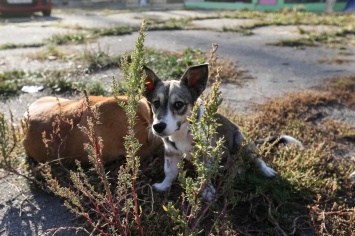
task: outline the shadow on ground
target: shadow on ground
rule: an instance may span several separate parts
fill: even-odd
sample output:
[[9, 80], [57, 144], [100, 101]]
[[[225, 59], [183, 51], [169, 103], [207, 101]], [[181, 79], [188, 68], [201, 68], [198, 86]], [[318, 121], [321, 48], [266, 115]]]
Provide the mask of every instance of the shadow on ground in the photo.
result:
[[[69, 227], [75, 225], [72, 221], [75, 217], [63, 206], [63, 202], [59, 198], [47, 193], [42, 190], [35, 187], [31, 187], [26, 180], [15, 175], [8, 174], [1, 178], [0, 179], [0, 187], [2, 190], [0, 208], [0, 212], [2, 217], [0, 220], [0, 235], [10, 235], [14, 236], [19, 235], [44, 235], [49, 230], [54, 228]], [[58, 235], [74, 235], [74, 232], [66, 231], [55, 234]], [[53, 233], [49, 233], [50, 236]]]

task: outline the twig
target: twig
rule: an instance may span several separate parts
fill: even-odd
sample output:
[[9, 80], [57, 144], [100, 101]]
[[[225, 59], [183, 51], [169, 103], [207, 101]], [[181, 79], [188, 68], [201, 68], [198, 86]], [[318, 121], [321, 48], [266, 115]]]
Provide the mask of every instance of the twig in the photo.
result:
[[20, 194], [25, 197], [24, 201], [23, 199], [20, 205], [20, 210], [19, 217], [23, 216], [22, 215], [22, 206], [25, 201], [26, 201], [32, 205], [35, 209], [39, 211], [41, 209], [33, 203], [28, 199], [29, 198], [24, 195], [24, 194]]
[[48, 229], [47, 232], [44, 233], [44, 235], [50, 235], [48, 234], [53, 233], [52, 236], [53, 236], [57, 233], [62, 231], [71, 230], [79, 231], [83, 231], [89, 235], [90, 234], [85, 228], [79, 227], [62, 227], [58, 228]]
[[[315, 230], [318, 236], [322, 236], [321, 235], [317, 226], [316, 222], [314, 218], [314, 216], [311, 212], [311, 217], [313, 225], [313, 227]], [[311, 207], [312, 211], [314, 211], [313, 208], [312, 209]]]
[[287, 233], [280, 227], [278, 222], [272, 215], [272, 203], [271, 201], [266, 195], [262, 194], [268, 202], [268, 219], [270, 222], [271, 223], [278, 229], [283, 236], [287, 236]]
[[303, 215], [296, 217], [293, 222], [292, 226], [293, 230], [292, 231], [289, 235], [294, 235], [296, 233], [297, 229], [296, 226], [297, 228], [297, 220], [303, 217], [307, 217], [308, 219], [308, 216], [306, 215]]
[[[145, 184], [145, 185], [139, 188], [136, 188], [138, 189], [136, 190], [141, 189], [141, 194], [146, 195], [143, 191], [144, 187], [146, 186], [148, 187], [150, 191], [151, 201], [150, 200], [151, 204], [151, 210], [150, 214], [152, 214], [154, 210], [154, 192], [152, 186], [149, 184]], [[142, 199], [138, 199], [144, 203], [146, 202], [150, 202], [149, 201]]]

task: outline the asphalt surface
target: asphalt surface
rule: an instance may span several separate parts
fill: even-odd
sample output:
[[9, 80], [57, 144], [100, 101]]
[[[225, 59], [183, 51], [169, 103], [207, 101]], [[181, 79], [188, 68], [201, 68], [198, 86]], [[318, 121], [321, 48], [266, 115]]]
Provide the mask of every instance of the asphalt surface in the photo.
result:
[[[323, 47], [318, 47], [302, 49], [287, 47], [268, 46], [267, 43], [290, 38], [300, 37], [297, 32], [297, 27], [288, 26], [280, 27], [265, 27], [254, 30], [254, 36], [245, 36], [235, 33], [221, 32], [224, 26], [250, 24], [249, 20], [214, 19], [194, 21], [195, 26], [208, 29], [202, 30], [174, 31], [148, 31], [145, 45], [152, 48], [175, 51], [179, 51], [188, 48], [199, 48], [205, 51], [209, 51], [212, 43], [219, 43], [218, 55], [236, 62], [239, 67], [245, 68], [254, 79], [249, 80], [243, 87], [231, 84], [222, 84], [221, 88], [224, 99], [233, 108], [242, 113], [249, 112], [251, 104], [259, 103], [269, 98], [281, 96], [288, 92], [309, 89], [322, 83], [331, 77], [355, 73], [355, 63], [341, 65], [327, 64], [320, 64], [317, 60], [334, 58], [339, 56], [336, 50]], [[69, 226], [73, 225], [73, 216], [62, 206], [63, 202], [59, 199], [38, 189], [31, 188], [25, 180], [4, 172], [0, 172], [0, 235], [44, 235], [48, 229]], [[208, 16], [220, 14], [212, 11], [176, 11], [103, 14], [97, 11], [77, 11], [67, 13], [60, 11], [54, 13], [52, 17], [26, 17], [6, 19], [0, 19], [0, 44], [9, 43], [41, 43], [52, 35], [75, 32], [81, 32], [77, 28], [110, 27], [124, 25], [139, 25], [142, 18], [146, 17], [150, 18], [159, 17], [163, 19], [197, 16]], [[53, 68], [69, 68], [74, 65], [58, 62], [44, 63], [27, 59], [26, 55], [41, 49], [25, 49], [0, 50], [0, 72], [13, 69], [21, 69], [29, 71]], [[69, 46], [73, 49], [78, 50], [99, 47], [106, 48], [113, 54], [121, 54], [128, 50], [132, 49], [137, 38], [137, 33], [129, 35], [113, 37], [103, 37], [88, 45]], [[2, 102], [0, 110], [5, 112], [12, 108], [18, 119], [26, 110], [28, 105], [42, 94], [38, 93], [33, 95], [25, 94], [13, 99]], [[108, 78], [117, 75], [118, 71], [107, 71], [104, 76]], [[342, 56], [354, 61], [355, 56]], [[71, 235], [73, 232], [67, 232], [62, 235]], [[97, 79], [101, 79], [102, 73]]]

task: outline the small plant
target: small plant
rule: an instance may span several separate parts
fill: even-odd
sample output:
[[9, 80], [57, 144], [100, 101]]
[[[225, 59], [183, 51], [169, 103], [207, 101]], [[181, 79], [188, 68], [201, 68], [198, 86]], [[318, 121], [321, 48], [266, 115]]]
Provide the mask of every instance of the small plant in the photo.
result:
[[7, 122], [3, 113], [0, 113], [0, 147], [1, 153], [0, 164], [0, 168], [6, 169], [10, 169], [14, 166], [17, 166], [18, 164], [13, 162], [17, 160], [11, 157], [15, 149], [18, 144], [18, 133], [15, 129], [15, 128], [13, 124], [13, 117], [11, 112], [10, 115], [10, 122]]
[[[141, 235], [145, 235], [141, 221], [141, 206], [139, 205], [137, 184], [140, 162], [136, 154], [141, 145], [135, 137], [135, 133], [134, 128], [138, 103], [141, 98], [142, 88], [144, 88], [144, 81], [141, 75], [142, 68], [144, 64], [144, 49], [143, 49], [145, 26], [144, 21], [136, 44], [136, 50], [131, 54], [132, 62], [128, 64], [126, 56], [122, 62], [122, 69], [124, 73], [125, 87], [127, 102], [125, 103], [118, 99], [117, 101], [125, 110], [127, 114], [128, 124], [128, 134], [124, 137], [125, 141], [126, 155], [126, 163], [120, 166], [116, 177], [111, 177], [106, 170], [101, 158], [103, 146], [101, 138], [96, 135], [95, 126], [98, 125], [100, 113], [93, 107], [92, 107], [86, 94], [86, 108], [90, 114], [87, 121], [88, 127], [80, 127], [84, 135], [89, 137], [90, 142], [85, 144], [85, 149], [88, 153], [89, 159], [92, 165], [92, 169], [88, 171], [84, 170], [79, 162], [77, 162], [77, 169], [69, 171], [70, 183], [64, 183], [54, 176], [52, 169], [47, 163], [43, 174], [51, 191], [60, 196], [66, 199], [64, 205], [78, 216], [83, 217], [92, 229], [92, 233], [103, 235], [131, 235], [133, 231]], [[59, 114], [57, 122], [53, 122], [55, 126], [61, 121], [73, 126], [72, 121], [64, 119]], [[76, 229], [89, 233], [88, 230], [81, 228]], [[52, 229], [55, 233], [64, 229]], [[98, 181], [95, 186], [90, 180]], [[56, 134], [59, 130], [54, 127]], [[116, 84], [114, 84], [114, 91], [116, 91]]]
[[100, 82], [95, 82], [91, 84], [89, 84], [87, 89], [90, 95], [99, 96], [104, 96], [108, 94], [107, 90], [104, 88], [103, 87]]
[[32, 176], [26, 170], [26, 164], [24, 158], [22, 146], [20, 142], [24, 134], [27, 130], [26, 123], [22, 123], [22, 127], [15, 126], [12, 112], [10, 110], [8, 119], [4, 113], [0, 113], [0, 168], [5, 171], [22, 177], [26, 179], [32, 183], [40, 183]]
[[14, 70], [10, 70], [12, 71], [6, 71], [2, 73], [0, 73], [0, 96], [9, 96], [18, 94], [23, 84], [26, 84], [25, 79], [27, 75], [24, 71]]
[[85, 43], [88, 39], [86, 35], [84, 34], [76, 33], [78, 34], [55, 34], [51, 36], [48, 40], [48, 42], [57, 45], [76, 44], [80, 44]]
[[13, 70], [9, 71], [6, 71], [0, 74], [0, 81], [13, 80], [23, 79], [22, 78], [27, 74], [24, 71], [20, 70]]
[[28, 54], [28, 57], [35, 60], [45, 61], [46, 60], [57, 60], [64, 61], [70, 59], [75, 59], [75, 51], [67, 50], [63, 48], [59, 48], [55, 45], [51, 44], [49, 44], [41, 50], [34, 53], [32, 53]]
[[111, 68], [118, 68], [120, 65], [120, 61], [121, 57], [119, 56], [110, 56], [107, 52], [103, 50], [99, 47], [98, 51], [91, 50], [87, 50], [82, 54], [81, 59], [84, 63], [87, 69], [85, 70], [90, 73]]
[[204, 54], [201, 50], [186, 48], [181, 54], [177, 54], [166, 52], [162, 52], [151, 49], [148, 50], [146, 55], [147, 65], [150, 67], [155, 68], [158, 74], [162, 75], [163, 80], [175, 79], [179, 79], [183, 72], [190, 66], [203, 63], [205, 61]]
[[120, 26], [122, 27], [108, 28], [95, 28], [89, 29], [90, 33], [94, 36], [96, 37], [99, 36], [116, 36], [130, 34], [133, 32], [138, 31], [136, 30], [138, 29], [127, 26]]

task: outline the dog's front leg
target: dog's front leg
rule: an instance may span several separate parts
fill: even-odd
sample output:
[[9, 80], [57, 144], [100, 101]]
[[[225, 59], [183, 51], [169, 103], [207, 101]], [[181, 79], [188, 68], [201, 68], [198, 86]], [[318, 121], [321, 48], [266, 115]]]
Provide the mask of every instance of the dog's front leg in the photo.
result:
[[216, 190], [210, 180], [206, 183], [206, 184], [203, 190], [202, 195], [203, 199], [208, 202], [211, 202], [215, 200]]
[[164, 180], [160, 183], [155, 183], [153, 186], [156, 190], [160, 192], [165, 191], [171, 186], [173, 181], [177, 178], [178, 174], [178, 164], [180, 161], [180, 155], [178, 154], [172, 153], [168, 153], [166, 150], [164, 158], [164, 170], [165, 176]]
[[[212, 180], [207, 180], [207, 182], [205, 184], [202, 194], [203, 199], [208, 202], [211, 202], [215, 200], [216, 190], [211, 181]], [[214, 163], [213, 162], [213, 160], [207, 160], [206, 166], [207, 168], [207, 172], [211, 171], [211, 168]], [[213, 136], [211, 140], [209, 145], [212, 147], [214, 147], [217, 145], [216, 140], [217, 137]], [[214, 161], [218, 161], [219, 163], [219, 160], [214, 160]]]

